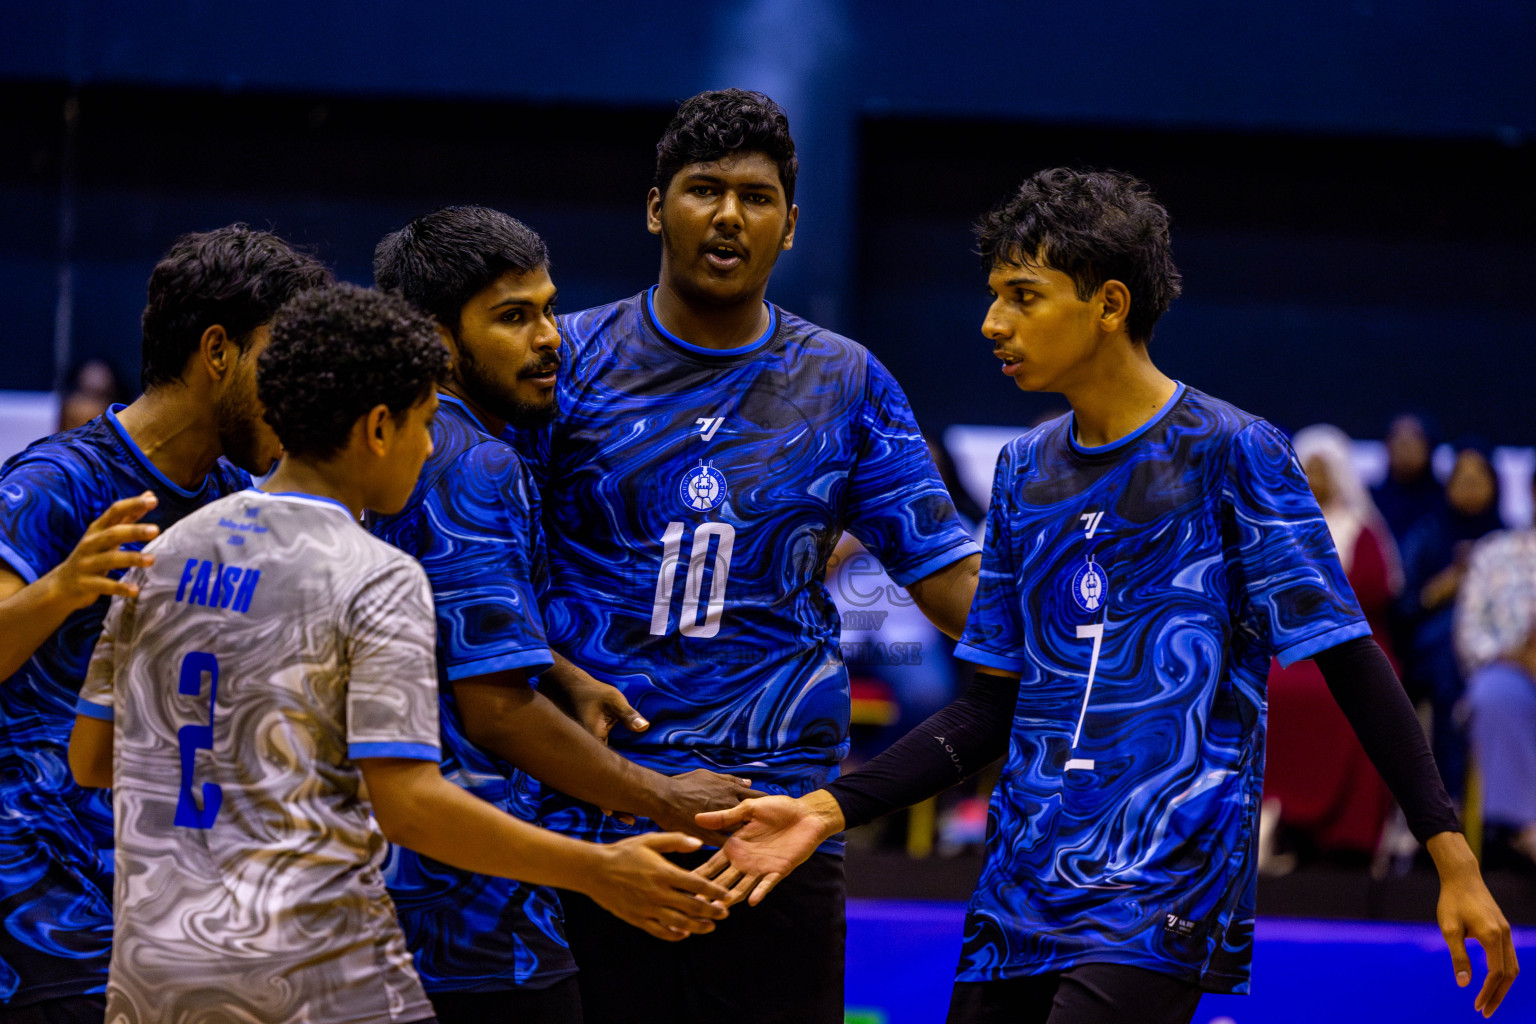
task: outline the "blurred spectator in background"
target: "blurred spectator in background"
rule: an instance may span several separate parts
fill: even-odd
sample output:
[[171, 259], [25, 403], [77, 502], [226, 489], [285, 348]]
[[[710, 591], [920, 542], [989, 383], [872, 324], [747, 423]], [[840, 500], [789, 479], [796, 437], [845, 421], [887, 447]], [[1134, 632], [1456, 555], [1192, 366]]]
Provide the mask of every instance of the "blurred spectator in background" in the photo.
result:
[[104, 359], [94, 357], [77, 364], [67, 377], [60, 405], [58, 431], [70, 430], [87, 423], [104, 413], [111, 405], [128, 402], [129, 397], [115, 368]]
[[1512, 861], [1536, 869], [1536, 528], [1495, 532], [1476, 544], [1469, 559], [1455, 611], [1455, 643], [1461, 666], [1467, 674], [1467, 701], [1473, 752], [1482, 777], [1485, 830], [1485, 863], [1495, 866]]
[[[1314, 662], [1308, 658], [1285, 668], [1273, 661], [1268, 683], [1269, 718], [1264, 792], [1267, 818], [1275, 815], [1302, 847], [1322, 853], [1372, 856], [1393, 803], [1389, 792], [1369, 761]], [[1315, 425], [1297, 432], [1292, 444], [1326, 521], [1339, 558], [1378, 643], [1397, 667], [1387, 628], [1388, 611], [1403, 585], [1396, 544], [1351, 458], [1351, 440], [1334, 425]]]
[[[828, 564], [827, 586], [840, 613], [842, 654], [852, 677], [861, 680], [876, 680], [898, 707], [898, 716], [870, 753], [874, 753], [948, 703], [958, 691], [958, 667], [952, 658], [953, 644], [924, 615], [907, 592], [886, 573], [879, 561], [850, 533], [843, 534]], [[939, 440], [927, 438], [928, 448], [964, 526], [974, 536], [980, 531], [985, 513], [959, 480], [953, 458]]]
[[1465, 685], [1455, 654], [1452, 637], [1455, 604], [1474, 542], [1500, 528], [1498, 479], [1492, 467], [1490, 446], [1479, 439], [1467, 438], [1457, 442], [1455, 463], [1446, 485], [1446, 502], [1411, 527], [1402, 545], [1404, 589], [1397, 606], [1409, 635], [1405, 682], [1415, 700], [1429, 700], [1432, 710], [1432, 749], [1447, 788], [1454, 797], [1463, 793], [1466, 755], [1466, 738], [1457, 725], [1454, 712]]
[[1427, 515], [1441, 511], [1444, 505], [1444, 490], [1432, 472], [1432, 456], [1439, 439], [1432, 421], [1425, 414], [1405, 413], [1396, 417], [1389, 426], [1385, 441], [1388, 459], [1386, 478], [1371, 492], [1374, 502], [1396, 542], [1401, 546], [1412, 528]]

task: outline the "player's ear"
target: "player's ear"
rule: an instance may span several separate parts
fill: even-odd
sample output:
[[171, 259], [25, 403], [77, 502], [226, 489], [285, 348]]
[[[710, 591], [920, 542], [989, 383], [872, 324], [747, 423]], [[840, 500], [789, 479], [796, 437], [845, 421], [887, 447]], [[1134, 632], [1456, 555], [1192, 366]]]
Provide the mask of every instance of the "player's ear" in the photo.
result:
[[662, 230], [661, 214], [662, 196], [658, 188], [652, 187], [647, 194], [646, 203], [646, 217], [648, 231], [653, 234], [660, 234]]
[[436, 322], [436, 330], [440, 339], [450, 354], [452, 369], [456, 369], [459, 355], [457, 341], [453, 333], [444, 325]]
[[387, 454], [393, 442], [396, 426], [393, 415], [387, 405], [382, 403], [370, 409], [362, 418], [365, 442], [369, 450], [374, 454], [381, 457]]
[[794, 237], [798, 216], [798, 205], [791, 205], [788, 215], [785, 233], [781, 241], [781, 250], [787, 251], [793, 248]]
[[1118, 280], [1112, 279], [1105, 282], [1100, 288], [1101, 304], [1100, 325], [1106, 332], [1115, 333], [1125, 329], [1130, 310], [1131, 294], [1126, 285]]
[[239, 348], [221, 324], [216, 324], [208, 326], [200, 337], [194, 358], [197, 364], [210, 380], [217, 382], [223, 379], [237, 360]]

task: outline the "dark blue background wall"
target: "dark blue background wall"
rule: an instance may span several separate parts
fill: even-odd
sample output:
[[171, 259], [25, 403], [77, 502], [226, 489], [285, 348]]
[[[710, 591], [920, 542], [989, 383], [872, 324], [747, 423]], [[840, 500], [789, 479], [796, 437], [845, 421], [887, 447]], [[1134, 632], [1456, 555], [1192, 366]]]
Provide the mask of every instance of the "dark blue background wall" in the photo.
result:
[[1536, 441], [1536, 349], [1528, 306], [1536, 260], [1536, 61], [1536, 7], [1527, 3], [1323, 2], [874, 3], [861, 0], [630, 4], [375, 3], [62, 0], [0, 2], [0, 320], [7, 334], [0, 388], [48, 388], [68, 358], [105, 352], [132, 368], [143, 283], [154, 258], [178, 232], [244, 218], [314, 245], [344, 276], [365, 281], [372, 241], [407, 217], [445, 201], [491, 202], [522, 216], [549, 237], [567, 309], [625, 294], [653, 279], [657, 255], [640, 221], [654, 138], [678, 98], [730, 83], [765, 89], [787, 105], [802, 151], [801, 232], [775, 278], [772, 298], [862, 339], [897, 371], [926, 424], [1027, 421], [1044, 403], [1022, 400], [1000, 380], [978, 336], [982, 283], [969, 252], [968, 222], [1030, 170], [1064, 161], [1115, 165], [1148, 176], [1171, 207], [1187, 291], [1157, 333], [1158, 358], [1174, 373], [1290, 425], [1331, 418], [1357, 434], [1378, 434], [1389, 411], [1406, 404], [1438, 408], [1452, 430], [1474, 428], [1511, 444]]

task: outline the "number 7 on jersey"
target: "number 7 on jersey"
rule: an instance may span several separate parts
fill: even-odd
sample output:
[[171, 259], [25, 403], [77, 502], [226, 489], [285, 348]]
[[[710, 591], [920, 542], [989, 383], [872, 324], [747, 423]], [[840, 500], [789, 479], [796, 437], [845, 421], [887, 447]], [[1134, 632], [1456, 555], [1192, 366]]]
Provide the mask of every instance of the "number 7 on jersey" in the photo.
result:
[[[1072, 743], [1071, 752], [1075, 752], [1080, 738], [1095, 677], [1104, 633], [1104, 623], [1076, 626], [1076, 634], [1079, 639], [1092, 639], [1092, 646], [1089, 667], [1083, 702]], [[1065, 765], [1064, 771], [1081, 770], [1092, 770], [1096, 766], [1093, 759], [1070, 757]]]

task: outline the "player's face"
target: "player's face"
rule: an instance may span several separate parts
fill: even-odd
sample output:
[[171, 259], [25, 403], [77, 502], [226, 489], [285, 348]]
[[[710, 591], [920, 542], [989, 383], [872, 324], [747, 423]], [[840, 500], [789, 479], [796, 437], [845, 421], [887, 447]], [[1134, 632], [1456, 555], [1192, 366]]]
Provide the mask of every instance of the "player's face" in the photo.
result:
[[403, 416], [396, 419], [390, 447], [386, 454], [380, 496], [368, 505], [373, 510], [387, 515], [397, 512], [405, 506], [416, 485], [424, 462], [432, 454], [431, 425], [439, 404], [435, 388], [408, 409]]
[[269, 327], [265, 324], [255, 328], [245, 348], [238, 356], [215, 401], [216, 427], [224, 454], [233, 463], [250, 473], [259, 476], [269, 472], [282, 451], [280, 442], [272, 429], [263, 418], [263, 408], [256, 394], [256, 371], [257, 359], [270, 341]]
[[1099, 325], [1101, 303], [1078, 298], [1073, 280], [1064, 273], [1048, 267], [1000, 263], [993, 266], [987, 282], [992, 301], [982, 325], [983, 334], [992, 341], [994, 354], [1004, 362], [1003, 370], [1023, 391], [1071, 392], [1091, 377], [1093, 359], [1104, 337]]
[[647, 196], [647, 228], [663, 238], [662, 281], [685, 300], [712, 307], [761, 301], [779, 253], [792, 247], [798, 208], [788, 204], [776, 165], [765, 153], [742, 150], [715, 161], [687, 165], [673, 176], [664, 197], [654, 187]]
[[561, 364], [559, 332], [554, 313], [557, 292], [546, 267], [540, 267], [521, 274], [508, 270], [471, 298], [461, 310], [459, 330], [447, 340], [454, 351], [454, 379], [464, 394], [492, 414], [519, 428], [536, 427], [548, 422], [556, 412], [555, 391], [557, 373]]

